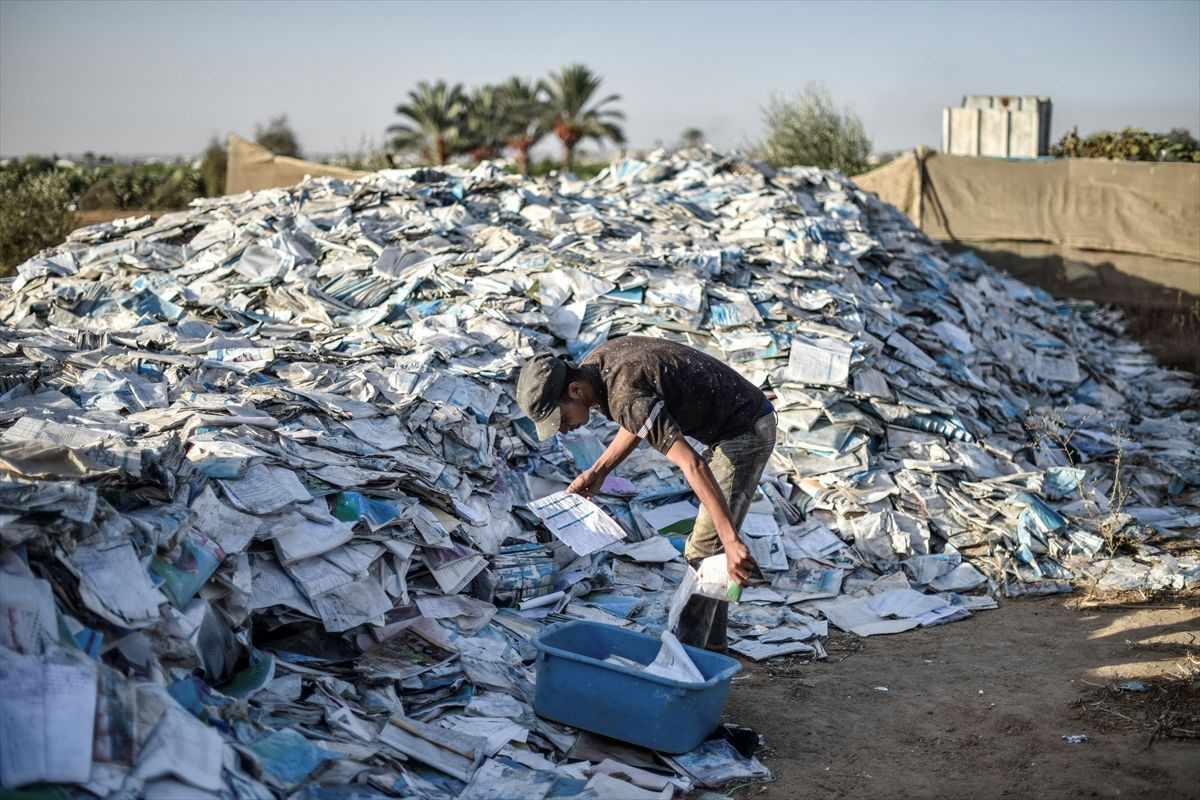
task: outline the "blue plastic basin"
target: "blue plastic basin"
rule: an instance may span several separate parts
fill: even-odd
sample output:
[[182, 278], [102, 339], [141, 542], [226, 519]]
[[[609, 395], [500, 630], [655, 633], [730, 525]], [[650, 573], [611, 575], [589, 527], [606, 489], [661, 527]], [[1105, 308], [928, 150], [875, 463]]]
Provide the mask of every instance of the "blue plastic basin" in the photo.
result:
[[536, 668], [535, 712], [542, 717], [571, 726], [666, 753], [684, 753], [697, 747], [717, 726], [733, 677], [742, 666], [730, 657], [687, 646], [686, 651], [706, 680], [702, 683], [688, 683], [652, 675], [602, 661], [613, 654], [645, 664], [653, 662], [661, 646], [660, 638], [590, 621], [573, 621], [549, 626], [534, 636], [533, 643], [539, 652]]

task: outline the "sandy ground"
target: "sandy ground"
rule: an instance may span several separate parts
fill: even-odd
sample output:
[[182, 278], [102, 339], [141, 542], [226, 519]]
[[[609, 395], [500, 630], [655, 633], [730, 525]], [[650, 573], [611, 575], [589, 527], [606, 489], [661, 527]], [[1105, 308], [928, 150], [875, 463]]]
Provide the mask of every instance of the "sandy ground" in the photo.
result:
[[[1192, 723], [1200, 719], [1198, 683], [1166, 681], [1200, 656], [1200, 604], [1194, 599], [1151, 606], [1072, 610], [1058, 597], [1005, 602], [1001, 608], [939, 627], [865, 639], [834, 632], [829, 641], [830, 659], [813, 664], [747, 665], [736, 680], [725, 710], [725, 720], [751, 726], [766, 737], [766, 748], [758, 755], [775, 772], [776, 782], [734, 789], [733, 797], [790, 800], [797, 798], [982, 798], [1200, 797], [1200, 739], [1150, 737], [1153, 721], [1183, 710]], [[1108, 687], [1127, 679], [1149, 679], [1146, 693], [1114, 695]], [[1059, 737], [1086, 733], [1088, 742], [1071, 745]]]

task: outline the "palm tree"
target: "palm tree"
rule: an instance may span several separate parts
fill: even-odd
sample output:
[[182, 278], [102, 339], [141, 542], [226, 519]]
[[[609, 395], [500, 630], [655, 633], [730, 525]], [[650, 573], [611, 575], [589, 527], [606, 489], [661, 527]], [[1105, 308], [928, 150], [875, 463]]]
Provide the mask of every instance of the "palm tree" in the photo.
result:
[[453, 155], [461, 149], [461, 129], [468, 102], [460, 83], [449, 87], [444, 81], [440, 80], [433, 84], [423, 81], [408, 93], [408, 102], [396, 106], [396, 113], [402, 117], [407, 117], [410, 122], [389, 126], [388, 131], [393, 137], [393, 147], [399, 150], [417, 150], [423, 157], [437, 165], [443, 165]]
[[494, 86], [486, 85], [473, 90], [467, 101], [462, 126], [462, 148], [470, 153], [477, 163], [494, 157], [502, 151], [506, 138], [506, 130], [505, 107], [502, 94]]
[[541, 85], [535, 86], [529, 81], [514, 76], [499, 88], [504, 112], [506, 144], [515, 151], [520, 174], [528, 176], [528, 153], [549, 131], [551, 124]]
[[608, 95], [589, 107], [589, 103], [601, 83], [601, 79], [582, 64], [575, 64], [564, 68], [539, 85], [547, 94], [553, 129], [563, 144], [563, 171], [570, 171], [573, 166], [574, 149], [579, 141], [588, 138], [600, 141], [606, 138], [618, 144], [623, 144], [625, 140], [623, 130], [613, 121], [625, 119], [620, 111], [604, 108], [607, 104], [621, 100], [619, 95]]

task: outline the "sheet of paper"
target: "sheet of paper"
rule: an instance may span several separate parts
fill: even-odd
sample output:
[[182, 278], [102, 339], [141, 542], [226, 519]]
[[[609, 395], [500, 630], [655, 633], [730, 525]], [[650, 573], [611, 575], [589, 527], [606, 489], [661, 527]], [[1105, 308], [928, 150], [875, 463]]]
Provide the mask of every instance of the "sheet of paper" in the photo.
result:
[[352, 582], [355, 576], [338, 567], [321, 556], [284, 565], [284, 569], [296, 582], [306, 596], [310, 598]]
[[410, 436], [400, 420], [394, 416], [383, 416], [379, 417], [347, 420], [344, 423], [356, 437], [366, 443], [383, 450], [391, 450], [401, 448], [408, 444]]
[[832, 339], [811, 339], [801, 336], [795, 336], [792, 340], [786, 374], [788, 379], [799, 383], [821, 385], [846, 386], [849, 375], [850, 359], [854, 348], [845, 342]]
[[259, 515], [275, 512], [297, 502], [308, 502], [311, 498], [292, 470], [258, 463], [248, 467], [242, 477], [237, 479], [223, 479], [219, 481], [231, 503], [240, 510]]
[[869, 605], [875, 613], [882, 617], [915, 618], [946, 605], [945, 601], [935, 595], [927, 595], [909, 588], [896, 588], [866, 599]]
[[1034, 360], [1032, 369], [1028, 370], [1032, 375], [1048, 381], [1053, 381], [1073, 385], [1080, 383], [1083, 378], [1076, 358], [1071, 353], [1057, 353], [1038, 349], [1034, 354]]
[[254, 754], [265, 773], [270, 776], [273, 782], [286, 792], [290, 792], [318, 767], [325, 758], [323, 752], [296, 729], [287, 728], [275, 732], [245, 748]]
[[478, 770], [459, 796], [457, 800], [509, 800], [513, 798], [522, 798], [522, 800], [543, 800], [554, 787], [559, 774], [550, 770], [529, 770], [516, 768], [496, 759], [488, 759]]
[[665, 775], [636, 767], [611, 758], [606, 758], [591, 769], [593, 775], [599, 774], [617, 777], [627, 780], [639, 787], [659, 791], [671, 785], [686, 793], [691, 789], [690, 782], [673, 775]]
[[599, 800], [669, 800], [674, 794], [674, 786], [655, 791], [642, 788], [633, 783], [610, 774], [600, 773], [593, 773], [584, 788], [585, 796]]
[[705, 679], [704, 675], [696, 666], [676, 636], [671, 631], [664, 631], [661, 635], [662, 644], [655, 660], [644, 669], [645, 673], [690, 683], [703, 683]]
[[457, 594], [477, 575], [487, 567], [487, 560], [479, 554], [474, 555], [438, 566], [427, 565], [442, 591], [448, 594]]
[[788, 563], [784, 549], [782, 536], [775, 534], [764, 536], [747, 536], [743, 540], [753, 559], [763, 571], [769, 571], [780, 572], [788, 569]]
[[658, 532], [681, 533], [689, 533], [694, 525], [699, 510], [697, 506], [687, 501], [679, 501], [650, 508], [643, 512], [646, 521]]
[[275, 528], [282, 531], [273, 539], [276, 552], [282, 564], [290, 564], [317, 556], [342, 546], [353, 537], [353, 526], [337, 520], [331, 520], [329, 525], [313, 521], [301, 515], [293, 513], [288, 516], [288, 523]]
[[639, 542], [623, 543], [612, 546], [611, 552], [640, 563], [662, 563], [682, 558], [681, 554], [667, 538], [660, 536], [655, 536]]
[[453, 714], [440, 717], [436, 724], [454, 731], [485, 739], [486, 743], [485, 750], [488, 756], [494, 755], [511, 742], [525, 743], [530, 729], [509, 719], [502, 718], [472, 717]]
[[918, 627], [921, 621], [915, 619], [885, 619], [874, 610], [868, 603], [869, 598], [848, 598], [841, 600], [819, 603], [815, 606], [831, 623], [841, 629], [864, 637], [873, 635], [898, 633]]
[[740, 530], [740, 534], [751, 537], [777, 536], [780, 532], [780, 528], [773, 515], [769, 513], [756, 513], [752, 512], [747, 514]]
[[787, 625], [782, 625], [757, 638], [763, 644], [774, 644], [783, 642], [802, 641], [818, 636], [827, 636], [828, 622], [823, 620], [819, 621], [814, 621], [801, 626]]
[[410, 757], [444, 772], [460, 780], [470, 781], [486, 747], [486, 740], [402, 717], [393, 717], [380, 733], [378, 741], [389, 746]]
[[814, 559], [827, 560], [846, 548], [845, 542], [827, 528], [822, 525], [799, 535], [797, 539], [799, 546], [806, 556]]
[[110, 436], [108, 433], [75, 425], [66, 425], [50, 420], [41, 420], [26, 416], [19, 419], [0, 436], [5, 441], [37, 441], [64, 446], [74, 450], [85, 449], [97, 444]]
[[769, 643], [747, 638], [744, 638], [730, 644], [730, 649], [746, 657], [756, 661], [786, 655], [816, 653], [815, 647], [797, 641], [774, 643]]
[[416, 603], [423, 616], [429, 620], [440, 619], [453, 619], [465, 634], [482, 628], [496, 613], [495, 607], [489, 603], [462, 595], [439, 596], [433, 595], [423, 595], [416, 598]]
[[38, 654], [57, 639], [57, 624], [53, 591], [48, 581], [24, 575], [0, 573], [0, 646], [25, 654]]
[[176, 607], [182, 608], [201, 588], [225, 558], [225, 554], [217, 543], [196, 532], [190, 532], [183, 536], [174, 550], [169, 553], [159, 553], [151, 560], [149, 571], [161, 579], [160, 589]]
[[159, 617], [159, 606], [167, 600], [153, 585], [149, 575], [142, 567], [131, 544], [124, 542], [112, 547], [77, 547], [70, 557], [70, 561], [80, 578], [80, 594], [86, 606], [112, 623], [125, 627], [140, 628], [155, 623]]
[[97, 690], [97, 664], [81, 653], [55, 647], [43, 656], [22, 654], [0, 647], [0, 759], [0, 773], [3, 777], [3, 787], [9, 789], [35, 782], [87, 783], [91, 769]]
[[454, 657], [454, 653], [435, 644], [411, 630], [406, 630], [366, 651], [358, 662], [358, 668], [376, 680], [384, 679], [402, 681], [426, 671]]
[[218, 543], [226, 554], [241, 553], [258, 532], [261, 524], [259, 517], [238, 511], [218, 498], [210, 483], [201, 492], [192, 502], [191, 506], [194, 516], [191, 524], [198, 532]]
[[200, 789], [216, 792], [222, 789], [221, 773], [224, 744], [221, 735], [215, 730], [177, 707], [169, 707], [156, 724], [140, 755], [134, 774], [145, 781], [172, 776]]
[[302, 595], [295, 581], [288, 575], [274, 558], [261, 555], [252, 555], [252, 592], [249, 603], [250, 609], [255, 610], [280, 605], [289, 607], [311, 616], [317, 616], [316, 612], [306, 597]]
[[589, 555], [627, 537], [625, 531], [610, 517], [596, 505], [580, 495], [562, 491], [531, 502], [528, 506], [544, 523], [554, 536], [568, 545], [579, 555]]
[[832, 568], [828, 569], [800, 569], [786, 574], [776, 575], [771, 586], [778, 591], [786, 594], [788, 603], [796, 603], [808, 600], [836, 597], [840, 591], [844, 573], [842, 569]]
[[237, 443], [224, 440], [213, 441], [200, 438], [195, 438], [188, 443], [187, 457], [201, 473], [211, 478], [236, 479], [240, 477], [254, 458], [262, 459], [267, 455], [263, 451]]
[[361, 624], [378, 620], [392, 607], [392, 602], [377, 581], [369, 577], [364, 577], [311, 598], [313, 605], [324, 624], [326, 631], [332, 633], [344, 631]]

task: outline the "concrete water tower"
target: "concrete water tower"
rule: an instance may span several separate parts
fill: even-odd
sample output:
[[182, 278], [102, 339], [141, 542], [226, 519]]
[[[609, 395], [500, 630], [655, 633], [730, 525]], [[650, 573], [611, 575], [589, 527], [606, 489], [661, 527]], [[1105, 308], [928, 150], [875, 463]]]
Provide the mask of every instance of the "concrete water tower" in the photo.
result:
[[1011, 158], [1035, 158], [1049, 155], [1050, 137], [1051, 100], [1047, 97], [1034, 96], [964, 95], [962, 106], [943, 109], [942, 152], [954, 155]]

